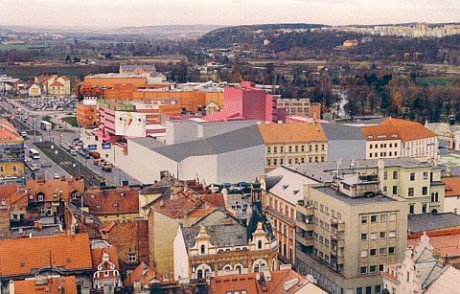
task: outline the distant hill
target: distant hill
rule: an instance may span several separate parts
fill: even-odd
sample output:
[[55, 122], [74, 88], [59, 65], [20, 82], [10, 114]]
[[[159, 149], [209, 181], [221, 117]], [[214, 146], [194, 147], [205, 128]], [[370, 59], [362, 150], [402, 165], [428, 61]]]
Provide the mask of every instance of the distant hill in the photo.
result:
[[291, 23], [285, 24], [268, 24], [250, 25], [227, 27], [219, 28], [203, 35], [199, 40], [199, 43], [204, 46], [219, 47], [227, 47], [235, 43], [250, 43], [259, 42], [260, 40], [273, 35], [285, 32], [302, 32], [309, 31], [313, 29], [319, 29], [328, 26], [319, 24]]

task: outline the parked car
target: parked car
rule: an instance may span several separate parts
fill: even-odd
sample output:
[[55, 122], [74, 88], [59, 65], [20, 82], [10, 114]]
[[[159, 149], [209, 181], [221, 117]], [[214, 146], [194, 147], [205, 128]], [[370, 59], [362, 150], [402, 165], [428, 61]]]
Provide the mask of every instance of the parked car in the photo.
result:
[[100, 157], [100, 153], [96, 151], [92, 151], [88, 154], [91, 156], [95, 159], [101, 158]]
[[56, 179], [60, 179], [60, 175], [58, 173], [54, 173], [53, 178]]
[[70, 152], [71, 155], [76, 156], [77, 155], [77, 151], [75, 149], [71, 149]]

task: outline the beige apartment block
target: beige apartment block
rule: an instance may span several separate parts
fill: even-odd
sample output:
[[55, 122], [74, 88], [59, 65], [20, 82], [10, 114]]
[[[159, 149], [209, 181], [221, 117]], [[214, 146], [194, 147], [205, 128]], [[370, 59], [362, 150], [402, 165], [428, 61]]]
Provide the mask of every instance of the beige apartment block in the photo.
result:
[[336, 177], [334, 183], [309, 185], [305, 185], [304, 190], [305, 199], [296, 206], [297, 212], [296, 223], [297, 227], [296, 250], [296, 269], [303, 274], [313, 275], [318, 281], [318, 285], [330, 293], [382, 293], [382, 279], [379, 273], [384, 270], [384, 264], [399, 262], [403, 259], [407, 241], [407, 205], [404, 201], [385, 196], [379, 192], [379, 183], [377, 174], [373, 177], [363, 176], [357, 173], [349, 173]]
[[298, 164], [318, 162], [323, 162], [327, 160], [327, 139], [320, 123], [285, 123], [281, 124], [271, 123], [269, 124], [261, 124], [259, 127], [265, 146], [265, 166], [267, 171], [286, 164]]
[[279, 98], [277, 99], [278, 107], [281, 108], [285, 108], [286, 110], [286, 114], [289, 115], [294, 115], [296, 114], [304, 116], [310, 116], [310, 99], [306, 98]]

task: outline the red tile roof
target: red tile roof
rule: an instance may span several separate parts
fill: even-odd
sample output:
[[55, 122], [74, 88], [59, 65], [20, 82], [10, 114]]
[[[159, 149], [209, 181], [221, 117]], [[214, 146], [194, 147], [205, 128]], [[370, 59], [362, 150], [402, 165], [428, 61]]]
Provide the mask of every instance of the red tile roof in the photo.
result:
[[[304, 293], [327, 293], [312, 284], [295, 271], [291, 270], [284, 270], [271, 272], [271, 281], [267, 281], [262, 278], [258, 281], [256, 277], [257, 273], [239, 274], [215, 277], [211, 278], [209, 289], [210, 289], [210, 293], [221, 294], [225, 294], [229, 291], [239, 291], [246, 290], [247, 293], [284, 293], [289, 294], [296, 293], [300, 290]], [[294, 281], [294, 279], [298, 279], [298, 282], [293, 285], [287, 290], [283, 290], [286, 282]], [[311, 292], [302, 288], [312, 286]]]
[[[430, 236], [429, 240], [434, 249], [434, 254], [442, 257], [449, 256], [451, 257], [456, 256], [460, 256], [460, 234], [450, 234], [448, 235]], [[418, 246], [420, 238], [413, 239], [408, 239], [407, 243], [408, 246], [412, 245], [413, 246]]]
[[[28, 189], [28, 194], [32, 194], [36, 196], [41, 191], [44, 195], [44, 201], [47, 202], [58, 201], [59, 199], [70, 200], [71, 192], [75, 191], [79, 197], [84, 191], [84, 180], [66, 179], [65, 180], [59, 179], [47, 179], [45, 180], [31, 180], [27, 181], [26, 186]], [[31, 201], [37, 201], [37, 197], [35, 199]]]
[[326, 136], [320, 123], [315, 124], [305, 123], [285, 123], [281, 124], [273, 123], [267, 124], [262, 124], [258, 126], [265, 144], [288, 143], [316, 142], [326, 142], [327, 140]]
[[141, 262], [137, 268], [124, 280], [124, 285], [127, 286], [133, 286], [134, 282], [140, 282], [142, 286], [143, 285], [149, 285], [150, 283], [153, 279], [162, 280], [162, 275], [157, 272], [152, 268], [147, 265], [143, 262]]
[[152, 207], [154, 211], [161, 213], [174, 219], [178, 218], [191, 217], [196, 217], [200, 218], [205, 216], [215, 210], [215, 207], [211, 204], [207, 207], [204, 206], [203, 203], [191, 197], [182, 193], [179, 193], [176, 199], [169, 199], [161, 201], [157, 201]]
[[0, 240], [0, 271], [3, 276], [26, 274], [30, 274], [33, 269], [48, 267], [51, 265], [55, 267], [62, 267], [67, 270], [92, 269], [89, 238], [87, 234], [77, 234], [75, 235], [64, 235], [45, 237]]
[[442, 182], [445, 184], [445, 197], [455, 197], [460, 196], [460, 177], [452, 177], [450, 178], [442, 178], [441, 181]]
[[113, 189], [103, 190], [99, 188], [92, 188], [87, 190], [84, 196], [84, 200], [89, 206], [89, 212], [94, 215], [98, 216], [103, 215], [126, 214], [139, 213], [139, 188], [127, 187], [126, 186]]
[[91, 249], [91, 253], [93, 265], [93, 270], [96, 271], [98, 270], [98, 265], [101, 264], [102, 260], [103, 254], [106, 253], [109, 255], [109, 261], [113, 263], [115, 265], [115, 269], [119, 270], [120, 269], [119, 264], [117, 250], [118, 249], [114, 246], [107, 248], [99, 248]]
[[17, 294], [44, 294], [42, 293], [51, 294], [63, 294], [61, 293], [70, 294], [77, 294], [77, 288], [76, 283], [75, 276], [58, 277], [48, 278], [43, 283], [37, 282], [41, 277], [33, 279], [25, 280], [14, 281], [14, 293]]
[[56, 87], [62, 87], [65, 85], [57, 81], [56, 81], [54, 82], [49, 86]]

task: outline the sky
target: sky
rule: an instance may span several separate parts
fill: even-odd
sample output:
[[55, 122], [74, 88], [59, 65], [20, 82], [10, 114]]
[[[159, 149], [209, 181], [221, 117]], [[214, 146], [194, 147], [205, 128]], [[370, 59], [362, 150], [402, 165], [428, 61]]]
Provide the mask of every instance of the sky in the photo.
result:
[[269, 23], [315, 23], [333, 25], [356, 24], [376, 24], [414, 22], [460, 22], [460, 0], [277, 0], [96, 0], [0, 0], [0, 24], [5, 25], [71, 26], [84, 27], [110, 27], [191, 24], [235, 25]]

